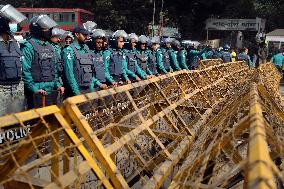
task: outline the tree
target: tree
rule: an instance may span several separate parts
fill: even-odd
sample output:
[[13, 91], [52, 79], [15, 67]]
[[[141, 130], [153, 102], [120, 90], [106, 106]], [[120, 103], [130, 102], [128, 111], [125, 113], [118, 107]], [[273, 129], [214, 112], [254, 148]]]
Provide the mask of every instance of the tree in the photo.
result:
[[[195, 0], [191, 1], [177, 0], [164, 0], [163, 20], [164, 25], [178, 27], [182, 34], [185, 38], [200, 39], [205, 39], [205, 20], [210, 17], [223, 18], [253, 18], [257, 17], [266, 18], [267, 22], [266, 26], [269, 31], [278, 28], [284, 28], [284, 5], [283, 0], [241, 0], [237, 1], [225, 0]], [[47, 1], [41, 0], [2, 0], [1, 3], [4, 4], [10, 3], [16, 7], [41, 7], [76, 8], [82, 8], [94, 12], [95, 16], [95, 20], [100, 28], [113, 30], [122, 29], [129, 33], [134, 31], [138, 34], [146, 34], [148, 31], [148, 25], [152, 22], [153, 4], [153, 0], [98, 0], [73, 1], [67, 0], [60, 0], [62, 1], [52, 0]], [[156, 4], [156, 8], [155, 23], [159, 23], [159, 13], [161, 9], [161, 4], [162, 0], [155, 0]]]

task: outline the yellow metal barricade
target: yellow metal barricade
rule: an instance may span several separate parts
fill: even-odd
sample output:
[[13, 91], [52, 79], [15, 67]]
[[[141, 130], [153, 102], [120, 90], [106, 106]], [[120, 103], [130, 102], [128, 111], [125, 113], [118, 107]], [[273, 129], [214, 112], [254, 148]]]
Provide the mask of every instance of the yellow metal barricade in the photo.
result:
[[189, 71], [181, 71], [139, 82], [102, 91], [73, 97], [65, 100], [60, 110], [56, 105], [0, 117], [0, 187], [7, 189], [22, 188], [147, 188], [276, 188], [281, 186], [284, 181], [283, 176], [283, 167], [284, 105], [278, 88], [281, 77], [273, 65], [269, 63], [261, 65], [256, 69], [250, 69], [245, 62], [236, 62], [223, 64], [221, 60], [208, 60], [201, 62], [199, 70]]

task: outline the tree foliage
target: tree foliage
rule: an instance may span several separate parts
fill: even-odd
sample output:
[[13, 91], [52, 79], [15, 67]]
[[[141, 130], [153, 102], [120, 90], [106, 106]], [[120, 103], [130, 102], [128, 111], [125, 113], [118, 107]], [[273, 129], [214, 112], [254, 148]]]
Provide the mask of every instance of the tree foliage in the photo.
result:
[[[225, 18], [252, 18], [259, 17], [267, 19], [267, 30], [269, 31], [276, 28], [284, 28], [284, 0], [241, 0], [237, 1], [225, 0], [174, 0], [164, 0], [163, 11], [164, 25], [178, 27], [184, 37], [197, 38], [205, 37], [205, 21], [208, 17]], [[158, 24], [159, 22], [162, 0], [87, 0], [82, 1], [74, 0], [19, 0], [1, 0], [1, 4], [9, 3], [17, 7], [47, 7], [70, 8], [81, 8], [89, 10], [95, 13], [95, 20], [100, 28], [113, 30], [120, 29], [124, 29], [128, 32], [136, 32], [139, 34], [146, 34], [148, 30], [148, 25], [152, 22], [153, 10], [153, 2], [155, 1], [156, 5], [155, 23]]]

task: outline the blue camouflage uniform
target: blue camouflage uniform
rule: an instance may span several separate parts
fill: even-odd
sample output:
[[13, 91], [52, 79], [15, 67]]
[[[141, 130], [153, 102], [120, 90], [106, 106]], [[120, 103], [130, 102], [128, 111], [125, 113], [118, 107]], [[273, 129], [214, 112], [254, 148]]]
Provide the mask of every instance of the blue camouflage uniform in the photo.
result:
[[63, 49], [62, 55], [64, 67], [64, 75], [65, 81], [66, 95], [69, 96], [75, 96], [89, 91], [91, 79], [92, 77], [92, 71], [93, 61], [92, 52], [91, 52], [86, 44], [78, 44], [75, 40], [72, 44]]
[[92, 92], [100, 90], [100, 86], [103, 84], [107, 84], [107, 78], [111, 77], [107, 66], [105, 63], [105, 60], [108, 53], [108, 52], [102, 50], [98, 51], [95, 50], [93, 51], [94, 55], [94, 65], [93, 72], [94, 74], [91, 80], [90, 85], [90, 91]]
[[133, 73], [135, 74], [130, 74], [130, 75], [132, 79], [132, 80], [136, 79], [137, 76], [142, 79], [146, 79], [147, 73], [142, 70], [138, 64], [137, 58], [136, 54], [137, 56], [137, 49], [133, 49], [129, 50], [130, 49], [124, 49], [125, 55], [126, 55], [127, 63], [128, 70], [129, 70]]
[[127, 63], [126, 56], [123, 50], [124, 49], [111, 48], [104, 54], [106, 54], [104, 64], [108, 67], [110, 74], [109, 76], [106, 76], [107, 81], [110, 83], [124, 81], [129, 80], [128, 74], [129, 75], [132, 77], [135, 77], [135, 73], [134, 73], [127, 68]]

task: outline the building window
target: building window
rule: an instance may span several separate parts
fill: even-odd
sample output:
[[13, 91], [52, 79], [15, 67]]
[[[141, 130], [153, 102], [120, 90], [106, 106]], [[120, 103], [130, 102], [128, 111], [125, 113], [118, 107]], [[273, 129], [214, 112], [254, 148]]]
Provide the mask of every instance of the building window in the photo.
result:
[[70, 13], [63, 13], [63, 21], [66, 22], [70, 22], [71, 21], [70, 17]]
[[63, 22], [63, 14], [59, 14], [59, 22]]
[[75, 13], [72, 13], [72, 22], [75, 22]]

